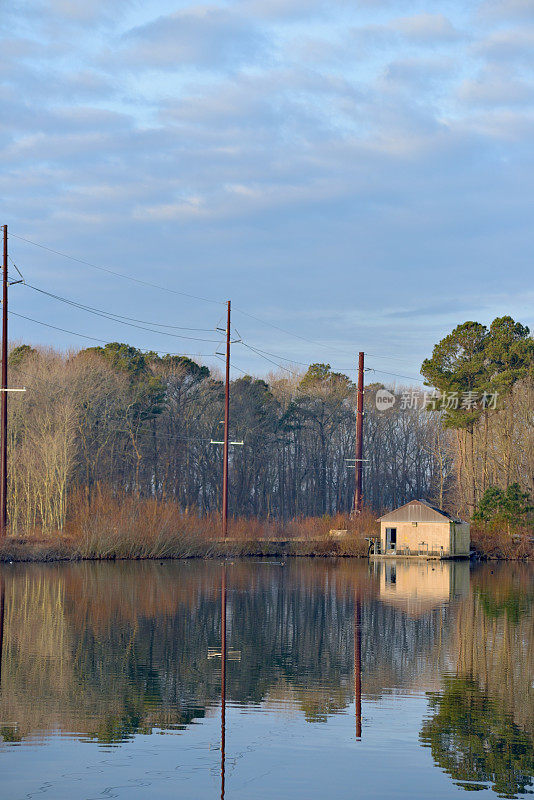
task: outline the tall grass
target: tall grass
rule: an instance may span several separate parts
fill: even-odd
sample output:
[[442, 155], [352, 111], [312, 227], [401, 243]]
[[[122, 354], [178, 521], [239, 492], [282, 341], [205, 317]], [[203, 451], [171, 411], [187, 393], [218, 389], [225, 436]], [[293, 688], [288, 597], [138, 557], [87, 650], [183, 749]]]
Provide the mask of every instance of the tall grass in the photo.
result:
[[[49, 551], [50, 558], [95, 559], [143, 559], [262, 555], [340, 555], [363, 556], [367, 554], [366, 536], [376, 534], [377, 527], [373, 513], [367, 510], [355, 521], [344, 515], [303, 518], [288, 521], [233, 518], [229, 520], [227, 541], [222, 540], [220, 514], [205, 515], [184, 511], [174, 502], [142, 498], [126, 494], [119, 496], [100, 490], [88, 506], [82, 493], [70, 503], [71, 510], [64, 532], [45, 536], [37, 529], [24, 538], [10, 537], [0, 549], [0, 557], [19, 560], [25, 552], [37, 554], [38, 559], [44, 559]], [[330, 534], [331, 530], [347, 530], [347, 535]]]
[[[71, 499], [69, 517], [64, 531], [45, 535], [38, 527], [24, 537], [10, 536], [0, 546], [0, 560], [117, 559], [149, 559], [236, 556], [312, 555], [319, 556], [366, 556], [368, 548], [367, 538], [378, 535], [379, 527], [374, 513], [366, 508], [357, 519], [351, 520], [348, 515], [305, 517], [289, 520], [233, 518], [229, 520], [227, 541], [222, 540], [220, 515], [215, 513], [202, 516], [183, 510], [174, 502], [143, 498], [128, 494], [118, 496], [104, 490], [98, 490], [89, 505], [82, 493]], [[510, 534], [494, 526], [472, 524], [471, 529], [471, 546], [480, 557], [495, 559], [534, 559], [534, 538], [529, 530]], [[334, 531], [347, 531], [346, 535], [336, 535]]]

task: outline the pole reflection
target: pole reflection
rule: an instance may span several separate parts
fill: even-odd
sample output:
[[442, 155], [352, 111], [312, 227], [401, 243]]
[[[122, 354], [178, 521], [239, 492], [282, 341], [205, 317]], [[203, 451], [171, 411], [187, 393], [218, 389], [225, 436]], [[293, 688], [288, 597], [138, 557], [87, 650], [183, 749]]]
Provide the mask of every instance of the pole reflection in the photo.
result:
[[224, 800], [225, 792], [225, 747], [226, 725], [225, 713], [226, 711], [226, 612], [227, 600], [226, 577], [226, 565], [223, 563], [221, 579], [221, 800]]
[[361, 695], [361, 602], [358, 596], [355, 600], [354, 615], [354, 675], [355, 697], [356, 731], [356, 738], [360, 741], [362, 734], [362, 718]]
[[3, 576], [0, 576], [0, 693], [2, 688], [2, 668], [3, 652], [4, 630], [5, 601], [5, 586]]

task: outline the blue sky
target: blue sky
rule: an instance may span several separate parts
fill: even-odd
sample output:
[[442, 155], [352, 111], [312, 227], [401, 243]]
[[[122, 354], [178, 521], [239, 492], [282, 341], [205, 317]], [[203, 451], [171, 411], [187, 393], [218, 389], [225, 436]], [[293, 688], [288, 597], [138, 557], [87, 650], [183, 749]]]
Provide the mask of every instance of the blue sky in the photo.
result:
[[[243, 341], [296, 362], [326, 361], [338, 368], [353, 367], [358, 349], [369, 353], [368, 366], [413, 377], [436, 341], [458, 323], [472, 318], [484, 322], [506, 313], [533, 326], [534, 291], [532, 287], [534, 140], [534, 0], [398, 2], [370, 0], [238, 0], [229, 3], [21, 0], [3, 10], [0, 140], [2, 220], [14, 234], [148, 282], [220, 301], [230, 298], [237, 309], [232, 319]], [[12, 238], [9, 252], [29, 283], [78, 302], [148, 322], [210, 329], [217, 325], [225, 308], [117, 278]], [[215, 345], [132, 328], [86, 313], [19, 285], [10, 290], [12, 312], [106, 341], [123, 340], [142, 348], [204, 354], [203, 362], [216, 365]], [[13, 339], [79, 348], [92, 342], [12, 315], [10, 325]], [[243, 370], [263, 375], [277, 367], [238, 343], [232, 361]], [[180, 333], [211, 339], [211, 333]]]

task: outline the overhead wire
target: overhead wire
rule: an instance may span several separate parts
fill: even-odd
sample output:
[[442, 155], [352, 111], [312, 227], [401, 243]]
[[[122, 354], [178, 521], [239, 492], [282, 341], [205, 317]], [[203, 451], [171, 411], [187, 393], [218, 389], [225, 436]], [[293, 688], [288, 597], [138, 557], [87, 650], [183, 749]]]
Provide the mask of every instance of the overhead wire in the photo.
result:
[[377, 373], [413, 381], [416, 381], [424, 384], [425, 382], [423, 379], [412, 376], [401, 375], [396, 373], [393, 373], [371, 367], [366, 367], [366, 371], [371, 371]]
[[[234, 369], [236, 369], [244, 375], [246, 375], [250, 374], [238, 366], [233, 362], [230, 359], [230, 367]], [[216, 353], [215, 356], [217, 358], [223, 363], [226, 363], [225, 358], [221, 356]]]
[[[139, 325], [134, 322], [126, 321], [129, 318], [114, 314], [89, 306], [68, 299], [29, 284], [25, 283], [27, 287], [49, 297], [87, 312], [110, 320], [122, 324], [137, 328], [145, 331], [187, 340], [207, 342], [216, 344], [218, 340], [198, 337], [187, 336], [166, 331], [159, 331]], [[191, 329], [195, 331], [200, 329]], [[204, 330], [212, 330], [210, 329], [201, 329]]]
[[[10, 310], [8, 310], [8, 315], [16, 316], [41, 325], [66, 333], [101, 343], [106, 344], [112, 343], [108, 340], [102, 339], [59, 327]], [[209, 358], [213, 357], [214, 353], [188, 353], [178, 352], [180, 353], [149, 349], [144, 349], [138, 348], [143, 352], [155, 352], [159, 355], [177, 356], [178, 357], [184, 356], [196, 358]]]
[[[190, 337], [163, 331], [158, 331], [135, 324], [139, 323], [177, 330], [188, 330], [207, 331], [212, 329], [196, 328], [189, 328], [158, 323], [145, 323], [145, 321], [108, 312], [70, 300], [25, 282], [21, 272], [11, 258], [25, 285], [34, 290], [59, 301], [93, 314], [153, 333], [163, 333], [168, 336], [199, 341], [218, 342], [198, 337]], [[132, 282], [175, 294], [223, 306], [224, 302], [177, 290], [135, 277], [71, 255], [11, 232], [10, 236], [59, 256]], [[265, 320], [234, 305], [234, 311], [302, 341], [331, 350], [347, 353], [341, 349], [295, 333]], [[299, 361], [265, 351], [243, 342], [245, 346], [267, 361], [291, 374], [298, 375], [295, 371], [267, 357], [270, 355], [293, 364], [310, 367], [309, 363]], [[95, 341], [103, 342], [104, 340], [67, 330], [11, 311], [14, 315], [59, 331]], [[372, 368], [368, 368], [377, 373], [425, 383], [421, 379]], [[369, 357], [389, 360], [406, 361], [398, 357], [367, 353]], [[338, 369], [345, 371], [356, 371], [355, 367]]]
[[281, 327], [260, 318], [238, 307], [234, 307], [234, 310], [248, 317], [282, 332], [286, 334], [315, 345], [316, 346], [324, 347], [331, 350], [336, 349], [340, 352], [345, 352], [337, 348], [316, 341], [287, 330]]
[[[347, 356], [349, 349], [342, 349], [333, 345], [330, 345], [308, 338], [287, 330], [252, 314], [238, 307], [234, 307], [234, 310], [246, 316], [262, 323], [288, 335], [292, 336], [306, 342], [331, 350], [335, 350]], [[367, 353], [368, 356], [389, 360], [399, 361], [407, 363], [407, 359], [386, 355], [379, 355]], [[284, 359], [289, 361], [293, 359], [284, 358]], [[293, 360], [293, 363], [300, 363], [294, 360]]]
[[242, 344], [250, 350], [258, 354], [263, 359], [295, 376], [300, 376], [300, 374], [295, 371], [290, 369], [266, 356], [259, 350], [250, 345], [243, 341]]
[[[224, 305], [224, 301], [184, 292], [152, 282], [143, 280], [119, 271], [71, 255], [17, 234], [10, 232], [10, 236], [22, 241], [59, 256], [104, 272], [123, 279], [171, 293], [219, 305]], [[293, 332], [250, 313], [234, 305], [234, 310], [246, 316], [272, 328], [301, 340], [330, 350], [334, 350], [346, 354], [347, 350], [320, 342]], [[404, 360], [394, 356], [378, 355], [372, 356], [389, 360]]]
[[108, 344], [106, 340], [83, 334], [56, 326], [33, 318], [8, 309], [8, 316], [15, 316], [40, 325], [65, 333], [101, 343]]
[[208, 328], [180, 326], [143, 320], [122, 315], [117, 314], [93, 307], [64, 297], [35, 286], [26, 282], [23, 284], [33, 290], [65, 303], [93, 313], [98, 313], [120, 321], [125, 321], [137, 323], [141, 323], [145, 325], [181, 330], [208, 332], [213, 332], [214, 328]]
[[224, 302], [201, 296], [184, 292], [167, 287], [120, 272], [68, 254], [54, 249], [14, 233], [10, 231], [10, 236], [52, 253], [59, 256], [73, 261], [117, 277], [131, 281], [141, 285], [147, 286], [178, 295], [214, 304], [220, 305]]
[[[271, 356], [285, 360], [290, 361], [290, 359], [268, 351], [264, 351], [243, 341], [241, 342], [244, 346], [269, 360], [265, 356]], [[396, 377], [417, 381], [424, 383], [422, 379], [411, 376], [401, 375], [370, 367], [366, 367], [367, 370]], [[334, 370], [345, 372], [353, 372], [357, 371], [357, 368], [333, 367]], [[281, 368], [298, 375], [299, 373], [291, 370], [283, 365], [279, 364], [272, 360], [271, 363], [275, 364]], [[298, 361], [292, 361], [291, 363], [297, 364], [308, 367], [312, 366], [312, 364]]]
[[[15, 316], [26, 320], [58, 331], [103, 344], [109, 344], [108, 340], [102, 339], [59, 327], [13, 311], [9, 309], [8, 316]], [[257, 348], [243, 341], [242, 344], [268, 362], [287, 372], [296, 377], [301, 377], [301, 374], [277, 362], [270, 358]], [[410, 376], [403, 375], [389, 372], [371, 367], [366, 367], [367, 370], [377, 373], [419, 382], [425, 384], [424, 380]], [[166, 355], [185, 355], [195, 357], [219, 357], [218, 353], [212, 354], [197, 354], [171, 353], [158, 350], [154, 352], [162, 353]], [[245, 374], [248, 374], [234, 363], [232, 366]], [[212, 341], [210, 340], [199, 340], [202, 341]], [[305, 363], [300, 362], [303, 366]]]

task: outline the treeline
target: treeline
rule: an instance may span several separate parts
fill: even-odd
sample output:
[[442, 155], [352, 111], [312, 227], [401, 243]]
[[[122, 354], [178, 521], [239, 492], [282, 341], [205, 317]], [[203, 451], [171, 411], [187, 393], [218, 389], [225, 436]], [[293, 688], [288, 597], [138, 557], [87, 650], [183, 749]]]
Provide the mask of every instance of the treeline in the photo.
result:
[[[224, 385], [219, 375], [185, 357], [145, 354], [131, 346], [117, 343], [67, 354], [22, 345], [10, 353], [10, 384], [27, 387], [26, 394], [9, 396], [9, 515], [13, 529], [21, 532], [37, 528], [48, 530], [64, 528], [71, 496], [77, 495], [90, 507], [96, 491], [175, 501], [184, 510], [206, 514], [220, 509], [223, 448], [210, 442], [222, 440]], [[316, 364], [301, 374], [288, 377], [273, 374], [268, 381], [246, 375], [231, 382], [231, 440], [245, 443], [230, 449], [230, 513], [236, 516], [283, 519], [348, 511], [352, 505], [355, 472], [347, 460], [354, 456], [356, 387], [347, 376], [332, 371], [328, 365]], [[440, 435], [439, 415], [426, 413], [421, 407], [400, 409], [390, 415], [377, 410], [374, 400], [377, 385], [368, 387], [365, 406], [366, 505], [379, 510], [417, 497], [432, 496], [439, 490], [441, 471], [437, 445]]]
[[[220, 510], [222, 460], [222, 431], [224, 388], [221, 376], [187, 357], [146, 353], [126, 344], [114, 343], [67, 354], [23, 345], [12, 349], [9, 360], [10, 386], [26, 386], [26, 393], [9, 395], [9, 517], [14, 532], [63, 530], [74, 498], [90, 509], [96, 493], [171, 501], [185, 512], [204, 515]], [[392, 390], [396, 401], [383, 409], [375, 395], [384, 386], [376, 383], [366, 387], [364, 407], [364, 505], [378, 512], [417, 498], [426, 498], [449, 510], [470, 517], [478, 508], [493, 509], [499, 496], [508, 502], [510, 484], [523, 504], [513, 518], [526, 523], [532, 517], [528, 500], [534, 488], [534, 345], [527, 328], [504, 316], [489, 327], [470, 322], [460, 326], [434, 348], [433, 356], [421, 368], [430, 388]], [[282, 520], [349, 512], [354, 497], [354, 469], [356, 387], [347, 376], [318, 363], [299, 373], [272, 374], [265, 380], [246, 375], [231, 382], [231, 440], [244, 443], [230, 447], [230, 514], [241, 517]]]
[[455, 471], [447, 481], [450, 500], [466, 515], [507, 528], [532, 524], [532, 509], [529, 498], [534, 494], [534, 342], [528, 328], [507, 316], [494, 319], [489, 327], [476, 322], [467, 322], [458, 326], [434, 347], [432, 357], [424, 361], [421, 370], [429, 385], [435, 388], [435, 399], [430, 401], [440, 412], [444, 430], [449, 432], [447, 446]]

